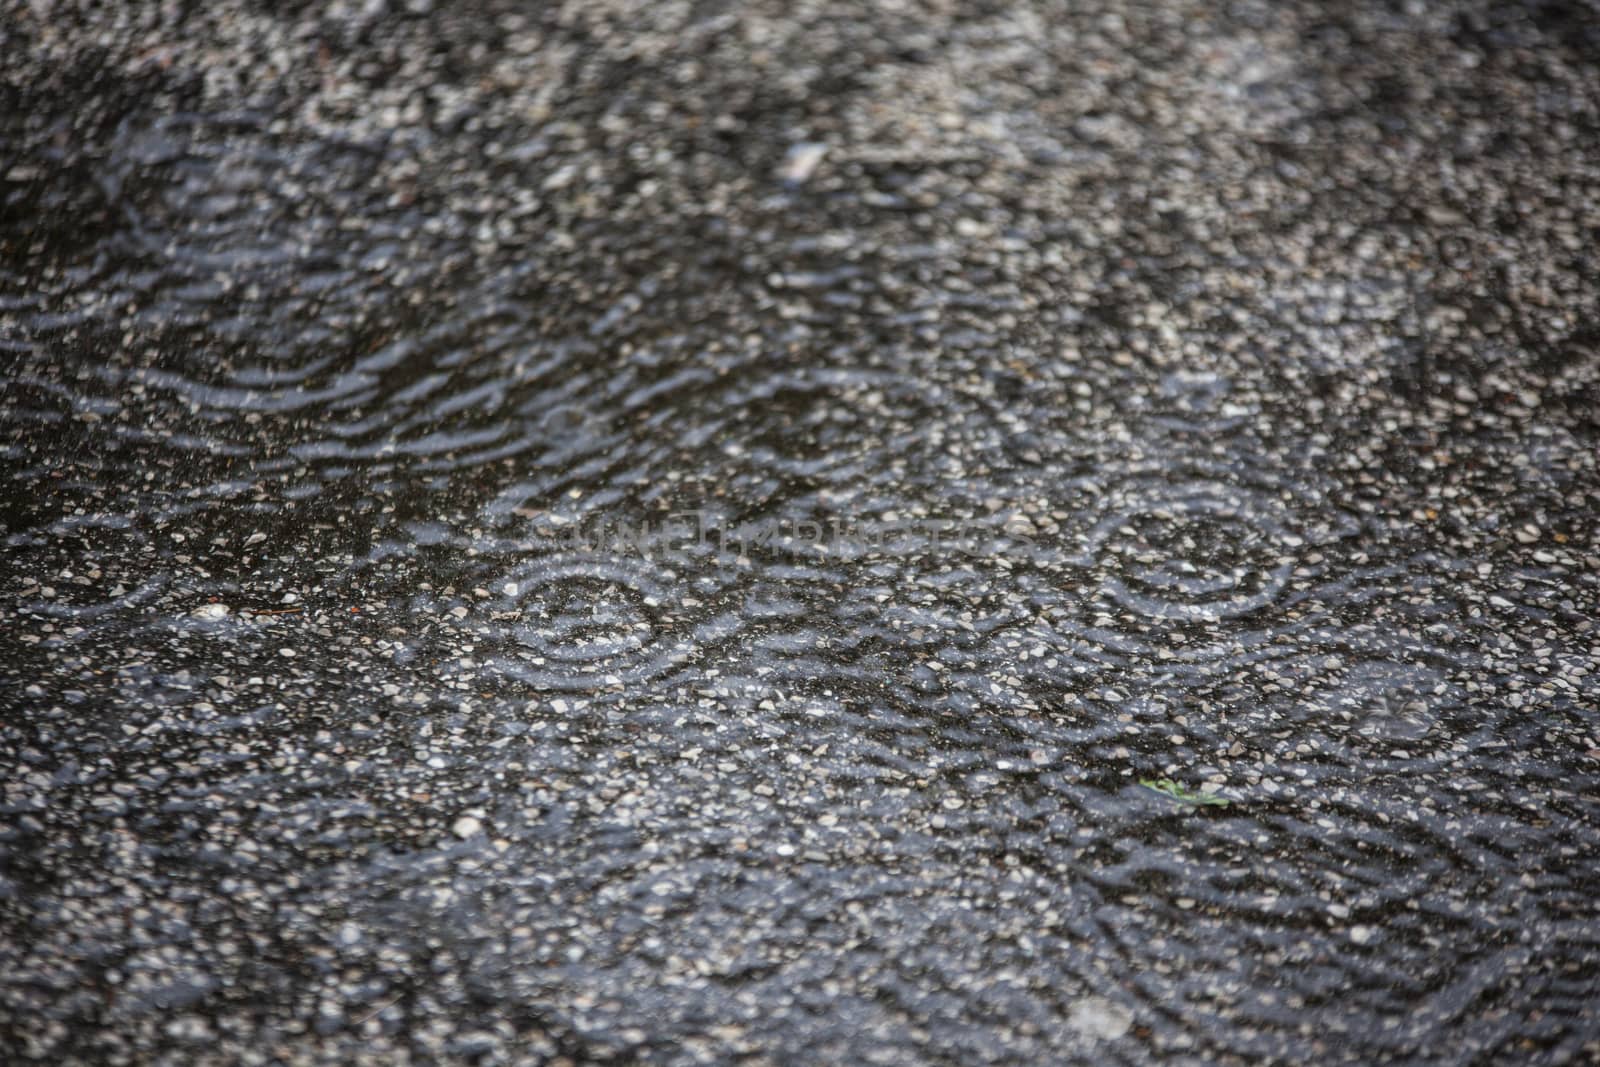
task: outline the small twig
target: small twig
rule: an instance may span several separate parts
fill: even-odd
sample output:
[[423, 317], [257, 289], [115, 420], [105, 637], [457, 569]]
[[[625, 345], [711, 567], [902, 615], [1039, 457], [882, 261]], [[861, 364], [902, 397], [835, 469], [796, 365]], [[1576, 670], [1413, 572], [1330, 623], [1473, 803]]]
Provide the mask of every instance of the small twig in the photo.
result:
[[402, 993], [381, 1004], [370, 1012], [355, 1021], [354, 1026], [359, 1027], [377, 1016], [391, 1007], [399, 1003], [403, 998], [404, 994]]

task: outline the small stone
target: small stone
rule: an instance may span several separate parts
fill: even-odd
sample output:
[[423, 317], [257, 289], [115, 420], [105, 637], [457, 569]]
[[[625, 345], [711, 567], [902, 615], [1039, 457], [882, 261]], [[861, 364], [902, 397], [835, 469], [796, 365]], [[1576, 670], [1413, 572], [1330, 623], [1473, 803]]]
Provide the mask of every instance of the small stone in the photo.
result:
[[1086, 1035], [1104, 1040], [1116, 1040], [1127, 1034], [1132, 1024], [1132, 1017], [1127, 1008], [1105, 998], [1092, 996], [1077, 1001], [1070, 1010], [1068, 1021], [1073, 1028]]
[[467, 839], [475, 836], [482, 832], [483, 826], [481, 820], [475, 817], [468, 815], [457, 818], [452, 827], [453, 834], [462, 839]]
[[797, 185], [805, 182], [811, 177], [827, 153], [827, 145], [819, 143], [806, 142], [794, 145], [790, 148], [779, 170], [779, 177], [784, 182]]
[[1006, 533], [1011, 536], [1032, 537], [1037, 535], [1037, 529], [1028, 517], [1020, 514], [1016, 514], [1007, 518], [1004, 528]]

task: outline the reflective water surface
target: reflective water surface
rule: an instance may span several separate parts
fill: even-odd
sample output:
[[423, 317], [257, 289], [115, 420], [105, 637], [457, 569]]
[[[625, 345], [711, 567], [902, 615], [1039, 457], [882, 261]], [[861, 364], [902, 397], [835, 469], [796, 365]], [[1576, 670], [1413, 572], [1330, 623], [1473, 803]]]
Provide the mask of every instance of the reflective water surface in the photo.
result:
[[240, 2], [187, 18], [22, 6], [6, 20], [0, 190], [0, 1036], [19, 1055], [73, 1062], [1149, 1062], [1570, 1062], [1600, 1056], [1599, 473], [1600, 36], [1583, 5], [1139, 5], [554, 5], [381, 5], [302, 12]]

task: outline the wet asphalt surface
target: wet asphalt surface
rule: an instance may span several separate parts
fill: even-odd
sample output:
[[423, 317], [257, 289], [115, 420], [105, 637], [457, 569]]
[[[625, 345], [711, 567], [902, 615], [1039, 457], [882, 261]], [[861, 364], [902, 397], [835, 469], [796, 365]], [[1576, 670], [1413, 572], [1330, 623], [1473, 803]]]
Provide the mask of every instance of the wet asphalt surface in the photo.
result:
[[1600, 543], [1600, 14], [1590, 4], [573, 4], [82, 4], [0, 4], [0, 1055], [50, 1063], [1559, 1063], [1600, 1061]]

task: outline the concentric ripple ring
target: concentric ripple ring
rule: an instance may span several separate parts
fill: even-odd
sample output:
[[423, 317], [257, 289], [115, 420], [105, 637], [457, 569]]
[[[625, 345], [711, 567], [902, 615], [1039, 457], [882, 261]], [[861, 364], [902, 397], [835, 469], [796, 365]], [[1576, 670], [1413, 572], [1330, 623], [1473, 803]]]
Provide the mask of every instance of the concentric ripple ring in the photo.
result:
[[676, 597], [668, 585], [669, 575], [643, 561], [570, 554], [524, 562], [506, 574], [492, 586], [487, 632], [507, 648], [499, 666], [505, 674], [543, 689], [578, 690], [647, 680], [686, 660], [698, 645], [695, 637], [680, 628], [670, 609]]
[[1102, 518], [1088, 533], [1086, 554], [1102, 565], [1114, 560], [1118, 569], [1104, 578], [1105, 591], [1125, 608], [1150, 618], [1200, 622], [1218, 621], [1247, 614], [1273, 603], [1288, 583], [1294, 567], [1293, 550], [1301, 540], [1287, 529], [1279, 504], [1257, 493], [1211, 481], [1136, 491], [1127, 502]]

